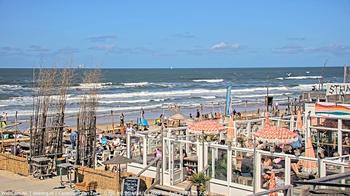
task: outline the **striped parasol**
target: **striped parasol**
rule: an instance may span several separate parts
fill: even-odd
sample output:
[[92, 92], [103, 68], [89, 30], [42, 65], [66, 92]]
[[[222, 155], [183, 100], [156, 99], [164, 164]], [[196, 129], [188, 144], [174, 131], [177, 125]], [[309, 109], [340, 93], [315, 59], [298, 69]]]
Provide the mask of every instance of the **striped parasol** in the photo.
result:
[[208, 134], [217, 134], [225, 129], [225, 127], [217, 122], [218, 121], [212, 120], [205, 120], [201, 121], [194, 122], [188, 127], [189, 131], [189, 132], [197, 134], [203, 134], [201, 133]]
[[278, 127], [271, 125], [268, 114], [266, 116], [265, 125], [262, 129], [258, 130], [255, 134], [257, 140], [270, 143], [274, 143], [278, 145], [281, 144], [289, 144], [293, 142], [297, 141], [297, 134], [290, 130], [286, 128]]

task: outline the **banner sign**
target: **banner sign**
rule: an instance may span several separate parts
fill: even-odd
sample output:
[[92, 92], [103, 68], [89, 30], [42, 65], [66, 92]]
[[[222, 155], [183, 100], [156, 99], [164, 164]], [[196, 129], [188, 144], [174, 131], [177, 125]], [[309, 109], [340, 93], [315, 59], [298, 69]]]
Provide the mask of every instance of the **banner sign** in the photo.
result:
[[350, 105], [348, 104], [344, 104], [326, 103], [320, 102], [315, 104], [315, 114], [318, 115], [322, 115], [327, 116], [331, 115], [336, 116], [345, 116], [350, 115]]
[[327, 85], [326, 94], [327, 96], [332, 95], [341, 95], [350, 94], [350, 83], [328, 83]]
[[230, 115], [231, 111], [231, 90], [232, 86], [230, 84], [227, 88], [226, 95], [226, 101], [225, 110], [225, 114], [226, 116]]

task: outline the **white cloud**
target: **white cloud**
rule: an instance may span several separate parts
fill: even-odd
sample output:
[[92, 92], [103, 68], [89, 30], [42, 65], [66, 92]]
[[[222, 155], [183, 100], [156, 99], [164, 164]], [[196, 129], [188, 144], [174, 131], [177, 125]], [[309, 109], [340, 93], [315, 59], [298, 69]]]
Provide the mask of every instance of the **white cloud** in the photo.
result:
[[112, 52], [115, 48], [115, 44], [98, 44], [100, 45], [96, 45], [94, 46], [89, 48], [89, 49], [94, 50], [109, 52]]
[[332, 44], [328, 45], [315, 47], [307, 47], [296, 45], [290, 45], [277, 48], [276, 47], [273, 51], [276, 53], [292, 54], [305, 53], [326, 53], [336, 55], [346, 55], [350, 54], [350, 47], [346, 45], [338, 44]]
[[93, 36], [86, 38], [88, 40], [92, 42], [105, 42], [112, 41], [116, 40], [116, 36], [114, 35], [101, 35], [97, 36]]
[[220, 43], [215, 44], [210, 48], [213, 50], [218, 50], [233, 49], [239, 49], [241, 47], [240, 44], [235, 43], [233, 44], [229, 44], [224, 42], [220, 42]]

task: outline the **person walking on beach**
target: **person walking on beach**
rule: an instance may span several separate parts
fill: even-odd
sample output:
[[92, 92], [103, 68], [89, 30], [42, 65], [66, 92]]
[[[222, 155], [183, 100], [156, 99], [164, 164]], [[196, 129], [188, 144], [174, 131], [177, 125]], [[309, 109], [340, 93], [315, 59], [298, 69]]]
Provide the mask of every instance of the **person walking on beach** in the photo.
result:
[[200, 112], [198, 108], [197, 111], [196, 118], [199, 119], [200, 117]]
[[7, 119], [8, 121], [7, 113], [5, 113], [4, 117], [4, 121], [7, 126]]
[[77, 136], [77, 132], [76, 131], [72, 131], [71, 129], [69, 130], [73, 132], [71, 132], [70, 136], [70, 140], [72, 149], [74, 150], [76, 146]]
[[121, 113], [120, 118], [120, 126], [123, 127], [124, 127], [124, 115], [125, 114]]
[[144, 119], [144, 115], [145, 113], [143, 108], [141, 108], [141, 118]]

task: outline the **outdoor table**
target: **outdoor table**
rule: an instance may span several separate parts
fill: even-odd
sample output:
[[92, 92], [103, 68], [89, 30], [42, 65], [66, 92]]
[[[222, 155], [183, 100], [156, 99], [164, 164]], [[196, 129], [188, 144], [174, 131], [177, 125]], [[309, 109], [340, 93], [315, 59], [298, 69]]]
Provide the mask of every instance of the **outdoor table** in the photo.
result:
[[58, 164], [57, 167], [58, 169], [59, 167], [60, 173], [60, 182], [62, 187], [64, 187], [64, 182], [62, 178], [62, 170], [65, 169], [67, 170], [67, 179], [70, 181], [68, 181], [70, 186], [72, 185], [71, 176], [71, 172], [72, 174], [71, 170], [75, 168], [74, 167], [72, 164], [68, 163], [60, 163], [62, 164]]
[[197, 170], [198, 161], [198, 157], [196, 156], [191, 156], [183, 158], [184, 166], [187, 167], [191, 167], [196, 170]]
[[35, 158], [32, 158], [31, 160], [31, 164], [33, 171], [33, 177], [37, 178], [42, 179], [45, 177], [50, 176], [51, 174], [49, 171], [49, 162], [51, 162], [51, 159], [44, 157], [39, 157]]

